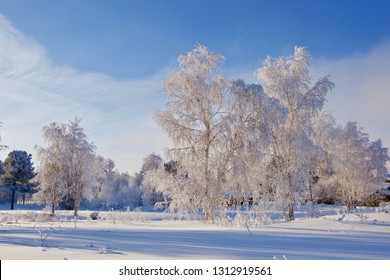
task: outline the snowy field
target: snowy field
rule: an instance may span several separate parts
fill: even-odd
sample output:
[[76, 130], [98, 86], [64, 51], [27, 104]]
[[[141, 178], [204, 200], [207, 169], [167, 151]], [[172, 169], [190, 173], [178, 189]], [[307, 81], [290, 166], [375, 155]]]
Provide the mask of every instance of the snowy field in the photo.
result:
[[[390, 259], [390, 213], [380, 212], [374, 208], [359, 209], [352, 213], [346, 213], [342, 207], [321, 206], [319, 218], [305, 218], [303, 213], [297, 212], [297, 220], [288, 223], [279, 221], [267, 225], [255, 227], [239, 227], [234, 223], [222, 225], [195, 221], [180, 220], [168, 213], [131, 211], [125, 212], [99, 212], [101, 219], [92, 221], [89, 216], [92, 211], [80, 211], [78, 219], [74, 221], [71, 211], [58, 211], [53, 219], [46, 212], [35, 210], [0, 210], [0, 259], [5, 260], [97, 260], [136, 259], [140, 260], [167, 259], [260, 259], [268, 260], [277, 259], [302, 260], [340, 260], [347, 259], [351, 260]], [[390, 206], [385, 209], [389, 212]]]

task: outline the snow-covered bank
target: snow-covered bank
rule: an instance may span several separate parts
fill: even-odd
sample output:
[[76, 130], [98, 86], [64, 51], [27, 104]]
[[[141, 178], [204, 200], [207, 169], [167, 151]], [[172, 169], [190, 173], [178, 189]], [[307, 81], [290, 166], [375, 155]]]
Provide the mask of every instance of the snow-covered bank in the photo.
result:
[[390, 213], [378, 213], [373, 209], [362, 209], [356, 213], [341, 213], [325, 207], [322, 212], [328, 214], [315, 219], [301, 218], [289, 223], [278, 222], [260, 227], [240, 228], [235, 226], [225, 227], [194, 221], [175, 220], [170, 214], [157, 212], [100, 212], [101, 220], [92, 220], [88, 217], [92, 211], [81, 211], [79, 219], [73, 220], [71, 212], [59, 211], [53, 220], [40, 211], [22, 210], [10, 211], [4, 210], [0, 211], [0, 259], [170, 259], [302, 259], [390, 259]]

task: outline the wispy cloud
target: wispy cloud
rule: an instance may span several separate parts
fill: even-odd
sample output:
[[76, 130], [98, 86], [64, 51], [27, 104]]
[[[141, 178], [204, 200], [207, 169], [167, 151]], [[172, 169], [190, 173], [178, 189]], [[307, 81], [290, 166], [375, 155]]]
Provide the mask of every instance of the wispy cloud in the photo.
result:
[[155, 110], [163, 106], [164, 101], [160, 94], [159, 85], [166, 72], [162, 71], [154, 76], [139, 80], [119, 80], [103, 74], [81, 72], [69, 67], [58, 66], [50, 60], [45, 48], [33, 39], [26, 36], [14, 28], [6, 18], [0, 15], [0, 121], [4, 123], [1, 131], [3, 143], [9, 146], [9, 150], [0, 154], [0, 158], [4, 159], [9, 151], [15, 149], [23, 149], [33, 154], [35, 144], [44, 145], [41, 135], [41, 128], [53, 121], [66, 122], [76, 116], [83, 118], [82, 124], [91, 140], [97, 145], [99, 153], [106, 157], [110, 157], [115, 160], [120, 170], [136, 171], [141, 167], [143, 155], [153, 152], [162, 152], [163, 148], [168, 142], [167, 138], [151, 120]]
[[355, 54], [344, 58], [339, 59], [315, 58], [313, 68], [315, 75], [330, 75], [330, 79], [335, 83], [335, 88], [333, 92], [328, 95], [328, 102], [327, 107], [343, 125], [348, 121], [357, 121], [358, 125], [363, 127], [365, 131], [369, 133], [372, 139], [381, 138], [385, 146], [390, 147], [390, 73], [390, 41], [385, 41], [368, 52]]

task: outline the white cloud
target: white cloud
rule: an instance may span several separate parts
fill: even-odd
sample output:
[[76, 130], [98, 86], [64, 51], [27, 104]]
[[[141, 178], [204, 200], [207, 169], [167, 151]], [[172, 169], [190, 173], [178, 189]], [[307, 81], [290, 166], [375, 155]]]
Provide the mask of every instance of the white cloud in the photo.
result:
[[349, 121], [357, 121], [358, 125], [364, 128], [370, 135], [371, 140], [381, 138], [385, 146], [390, 147], [390, 58], [390, 41], [385, 41], [368, 52], [353, 55], [340, 59], [314, 58], [313, 70], [316, 76], [330, 75], [330, 79], [335, 83], [335, 88], [333, 92], [329, 93], [327, 108], [336, 118], [342, 125]]
[[0, 129], [3, 144], [9, 146], [9, 150], [0, 152], [0, 158], [4, 159], [9, 151], [16, 149], [21, 149], [34, 154], [34, 145], [44, 145], [41, 135], [41, 128], [53, 121], [66, 122], [76, 116], [83, 118], [82, 125], [85, 129], [90, 140], [94, 142], [98, 148], [97, 152], [114, 160], [121, 171], [135, 172], [140, 168], [144, 155], [153, 152], [162, 152], [168, 141], [151, 119], [155, 110], [163, 106], [163, 100], [159, 92], [159, 85], [164, 72], [158, 73], [153, 77], [142, 80], [118, 80], [102, 74], [80, 72], [73, 68], [56, 66], [48, 57], [46, 50], [39, 43], [16, 30], [8, 20], [0, 15], [0, 121], [4, 124]]

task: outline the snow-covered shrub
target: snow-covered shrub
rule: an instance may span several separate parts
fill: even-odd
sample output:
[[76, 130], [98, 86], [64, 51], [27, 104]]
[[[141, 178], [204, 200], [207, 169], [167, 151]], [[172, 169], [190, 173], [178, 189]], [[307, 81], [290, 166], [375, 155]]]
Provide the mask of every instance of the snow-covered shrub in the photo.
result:
[[97, 220], [100, 219], [99, 212], [93, 212], [90, 214], [90, 218], [93, 220]]
[[44, 212], [40, 213], [38, 213], [34, 211], [29, 211], [23, 215], [23, 219], [28, 221], [31, 222], [50, 222], [57, 221], [58, 219], [58, 217], [54, 214]]
[[379, 212], [388, 213], [390, 212], [390, 202], [380, 202], [378, 209]]
[[97, 254], [112, 254], [113, 252], [113, 250], [111, 246], [107, 245], [104, 246], [99, 248], [97, 252]]
[[134, 221], [139, 222], [145, 222], [146, 220], [146, 219], [143, 214], [141, 209], [139, 207], [135, 209], [134, 208], [133, 215]]
[[216, 220], [215, 221], [216, 224], [226, 227], [232, 227], [234, 222], [234, 215], [232, 212], [225, 209], [222, 209], [219, 213]]
[[36, 242], [42, 247], [46, 247], [47, 245], [47, 241], [50, 236], [54, 233], [54, 229], [50, 227], [48, 228], [36, 227], [36, 231], [37, 230], [39, 235], [38, 239], [35, 239]]
[[237, 212], [237, 216], [236, 214], [234, 221], [237, 227], [241, 227], [248, 228], [250, 225], [250, 219], [251, 221], [249, 214], [240, 212]]

